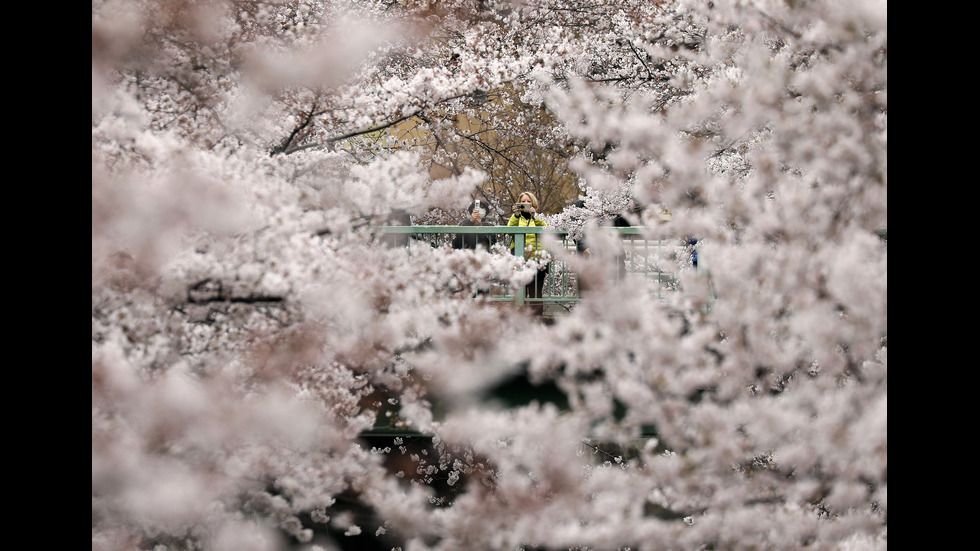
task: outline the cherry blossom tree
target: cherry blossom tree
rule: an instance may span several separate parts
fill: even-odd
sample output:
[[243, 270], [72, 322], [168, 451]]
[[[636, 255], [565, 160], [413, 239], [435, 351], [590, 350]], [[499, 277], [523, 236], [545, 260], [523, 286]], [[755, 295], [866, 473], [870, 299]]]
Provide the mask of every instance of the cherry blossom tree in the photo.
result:
[[[274, 1], [97, 0], [93, 2], [92, 467], [93, 550], [572, 549], [883, 549], [887, 547], [887, 29], [885, 2], [637, 0]], [[399, 212], [413, 216], [458, 207], [487, 182], [486, 166], [445, 147], [430, 155], [386, 132], [407, 119], [423, 121], [433, 135], [477, 143], [447, 125], [499, 90], [517, 91], [521, 105], [548, 114], [535, 119], [487, 110], [480, 114], [501, 136], [568, 156], [566, 170], [577, 176], [586, 208], [547, 216], [551, 226], [589, 235], [592, 259], [551, 251], [576, 271], [587, 292], [571, 311], [546, 325], [513, 305], [472, 298], [490, 279], [521, 289], [534, 268], [508, 253], [452, 249], [375, 233]], [[699, 269], [678, 262], [674, 292], [654, 295], [643, 278], [614, 276], [615, 238], [593, 220], [627, 211], [641, 205], [633, 220], [645, 239], [698, 238]], [[445, 178], [430, 177], [432, 161], [455, 167]], [[530, 154], [514, 159], [513, 171], [541, 160]]]

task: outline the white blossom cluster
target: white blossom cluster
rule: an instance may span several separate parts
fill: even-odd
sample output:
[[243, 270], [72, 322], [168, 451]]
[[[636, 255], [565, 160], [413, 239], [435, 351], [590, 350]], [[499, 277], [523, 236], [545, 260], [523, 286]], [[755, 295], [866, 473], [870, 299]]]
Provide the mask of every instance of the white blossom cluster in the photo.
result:
[[[887, 20], [884, 1], [538, 0], [195, 2], [101, 0], [93, 1], [92, 550], [324, 551], [368, 546], [417, 551], [548, 549], [829, 549], [878, 550], [887, 548]], [[485, 299], [488, 282], [519, 291], [535, 270], [503, 249], [460, 251], [407, 234], [379, 234], [372, 229], [459, 208], [488, 175], [461, 165], [447, 178], [432, 179], [429, 167], [453, 160], [398, 144], [348, 140], [352, 136], [381, 136], [390, 125], [413, 116], [436, 129], [475, 112], [472, 99], [504, 85], [549, 113], [556, 126], [533, 133], [571, 155], [567, 165], [580, 181], [584, 206], [545, 217], [550, 226], [590, 240], [592, 258], [551, 251], [579, 274], [582, 301], [547, 324], [512, 304]], [[661, 297], [641, 278], [615, 276], [615, 239], [597, 229], [618, 214], [628, 214], [645, 238], [697, 243], [698, 269], [677, 255], [675, 290]], [[543, 119], [511, 119], [515, 134]]]

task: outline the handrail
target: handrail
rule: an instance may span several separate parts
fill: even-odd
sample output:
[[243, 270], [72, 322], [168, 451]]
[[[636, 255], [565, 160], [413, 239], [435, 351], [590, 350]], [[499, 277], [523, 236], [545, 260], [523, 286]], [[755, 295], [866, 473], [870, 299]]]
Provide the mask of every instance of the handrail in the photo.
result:
[[[618, 258], [621, 272], [641, 273], [656, 284], [657, 298], [665, 298], [663, 291], [675, 288], [677, 282], [675, 271], [682, 267], [683, 261], [678, 260], [686, 249], [679, 237], [645, 237], [645, 226], [615, 227], [604, 226], [596, 229], [619, 234], [630, 244]], [[525, 251], [525, 237], [529, 234], [548, 234], [567, 238], [569, 231], [546, 226], [517, 226], [399, 225], [369, 226], [369, 230], [375, 233], [385, 234], [445, 236], [469, 234], [513, 235], [514, 255], [523, 258]], [[580, 301], [577, 275], [559, 259], [546, 280], [545, 287], [551, 292], [536, 298], [525, 297], [521, 290], [488, 295], [489, 301], [512, 301], [519, 306], [527, 301], [570, 305]], [[700, 258], [696, 265], [698, 273], [704, 274], [704, 262]], [[433, 240], [431, 244], [435, 246], [437, 242]], [[675, 244], [669, 244], [676, 238]]]
[[[369, 226], [372, 230], [383, 233], [504, 233], [508, 234], [527, 233], [546, 233], [567, 234], [568, 230], [560, 230], [547, 226], [517, 226], [495, 225], [471, 226], [445, 225], [416, 225], [412, 226], [398, 225], [390, 225], [388, 226]], [[597, 229], [614, 231], [618, 233], [634, 235], [641, 234], [644, 226], [632, 226], [626, 227], [616, 226], [614, 227], [601, 227]], [[494, 231], [487, 232], [490, 227]]]
[[[490, 233], [497, 234], [514, 234], [516, 256], [523, 258], [524, 252], [525, 234], [549, 234], [563, 236], [567, 236], [569, 231], [551, 228], [547, 226], [468, 226], [446, 225], [422, 225], [420, 226], [371, 226], [371, 230], [382, 233], [411, 234], [482, 234]], [[601, 227], [600, 230], [611, 230], [624, 235], [640, 235], [643, 227], [630, 226], [632, 227]], [[492, 227], [492, 231], [486, 230]]]

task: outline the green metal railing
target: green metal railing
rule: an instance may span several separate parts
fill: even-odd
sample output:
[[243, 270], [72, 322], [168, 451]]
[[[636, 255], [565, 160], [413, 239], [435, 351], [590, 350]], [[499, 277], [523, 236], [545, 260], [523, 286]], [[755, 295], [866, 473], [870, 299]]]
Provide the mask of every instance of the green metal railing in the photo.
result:
[[[665, 293], [677, 288], [677, 271], [690, 265], [690, 248], [680, 239], [648, 239], [644, 237], [642, 227], [605, 227], [600, 230], [620, 234], [622, 246], [616, 259], [625, 273], [642, 274], [654, 285], [657, 296], [662, 299]], [[548, 234], [558, 237], [562, 248], [574, 253], [574, 244], [568, 240], [568, 232], [542, 226], [521, 227], [517, 226], [470, 226], [424, 225], [420, 226], [373, 226], [372, 231], [389, 235], [407, 235], [410, 239], [428, 242], [433, 247], [449, 246], [454, 236], [466, 234], [492, 234], [508, 249], [512, 241], [517, 256], [524, 257], [526, 236], [530, 234]], [[567, 308], [580, 300], [577, 275], [559, 258], [553, 257], [540, 299], [525, 297], [522, 289], [516, 291], [497, 284], [489, 295], [489, 299], [495, 301], [510, 301], [519, 305], [529, 302], [543, 302]], [[698, 271], [703, 273], [703, 264], [699, 258]]]

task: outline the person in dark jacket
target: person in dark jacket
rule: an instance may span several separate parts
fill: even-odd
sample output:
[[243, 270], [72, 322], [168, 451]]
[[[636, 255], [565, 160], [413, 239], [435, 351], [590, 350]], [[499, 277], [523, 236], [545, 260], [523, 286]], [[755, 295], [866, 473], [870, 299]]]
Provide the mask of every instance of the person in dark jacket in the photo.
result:
[[685, 239], [685, 243], [687, 247], [690, 252], [690, 256], [693, 267], [698, 268], [698, 255], [696, 247], [699, 241], [696, 237], [688, 235]]
[[[638, 203], [634, 200], [630, 203], [628, 214], [620, 213], [615, 215], [611, 221], [607, 219], [598, 219], [598, 226], [602, 227], [606, 226], [619, 227], [632, 227], [633, 225], [630, 220], [631, 216], [639, 216], [642, 210]], [[626, 262], [626, 255], [624, 251], [620, 251], [616, 256], [617, 270], [617, 279], [623, 279], [627, 273]], [[575, 240], [576, 249], [578, 253], [591, 257], [591, 251], [584, 235]], [[573, 203], [573, 206], [581, 209], [585, 209], [585, 202], [580, 199]]]
[[[402, 209], [392, 209], [385, 220], [383, 224], [394, 226], [412, 226], [412, 221], [410, 214]], [[386, 244], [390, 247], [403, 247], [407, 246], [411, 239], [411, 235], [406, 233], [391, 233], [382, 236], [382, 242]]]
[[[496, 236], [491, 233], [466, 233], [464, 234], [455, 234], [452, 241], [452, 248], [457, 249], [475, 249], [479, 246], [489, 250], [496, 241]], [[489, 209], [485, 201], [477, 199], [469, 204], [467, 209], [470, 214], [469, 218], [462, 220], [457, 224], [461, 226], [484, 226], [483, 222], [487, 215]]]
[[[573, 239], [577, 253], [586, 255], [587, 257], [591, 255], [591, 252], [586, 242], [584, 234], [583, 232], [577, 239]], [[579, 199], [574, 202], [572, 206], [578, 209], [585, 209], [585, 200]], [[576, 217], [580, 217], [583, 215], [579, 215]], [[580, 231], [584, 232], [584, 228]]]

